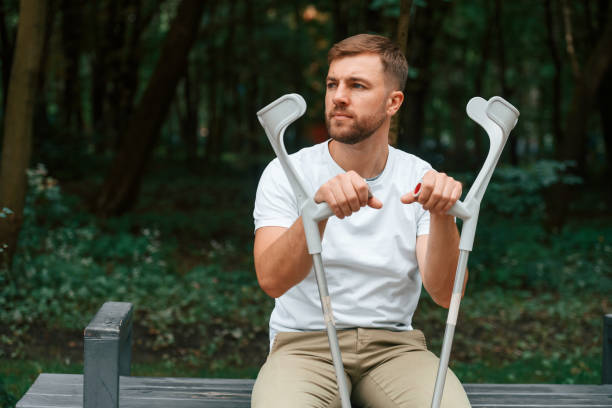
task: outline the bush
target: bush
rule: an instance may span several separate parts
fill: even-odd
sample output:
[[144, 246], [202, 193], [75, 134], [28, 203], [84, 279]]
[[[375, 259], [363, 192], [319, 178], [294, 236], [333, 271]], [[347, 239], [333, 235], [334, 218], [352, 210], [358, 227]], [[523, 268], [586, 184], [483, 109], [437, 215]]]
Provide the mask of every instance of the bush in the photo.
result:
[[[202, 263], [183, 271], [178, 268], [174, 259], [176, 251], [180, 250], [173, 239], [167, 240], [156, 225], [135, 230], [130, 216], [109, 220], [99, 220], [78, 210], [78, 200], [64, 195], [56, 182], [48, 177], [44, 166], [28, 172], [30, 183], [19, 247], [11, 273], [5, 271], [0, 274], [0, 322], [6, 327], [0, 332], [1, 356], [4, 352], [13, 358], [22, 354], [24, 340], [36, 324], [37, 330], [47, 328], [82, 329], [102, 303], [109, 300], [128, 301], [136, 304], [137, 322], [146, 330], [145, 347], [156, 349], [194, 343], [194, 339], [200, 339], [205, 352], [210, 355], [228, 341], [247, 341], [267, 330], [267, 318], [272, 303], [258, 287], [252, 268], [252, 259], [242, 247], [232, 244], [231, 240], [223, 242], [211, 241], [208, 250], [199, 249], [198, 258]], [[247, 329], [227, 331], [226, 327], [242, 327]]]
[[[485, 193], [481, 207], [481, 214], [487, 217], [502, 217], [514, 219], [529, 220], [542, 223], [545, 217], [546, 209], [545, 195], [548, 188], [557, 183], [572, 185], [582, 184], [580, 177], [565, 173], [572, 166], [572, 162], [561, 162], [550, 160], [542, 160], [525, 167], [503, 166], [497, 168]], [[461, 174], [456, 177], [470, 185], [474, 181], [476, 174]]]
[[13, 408], [17, 402], [17, 398], [10, 393], [6, 390], [3, 378], [0, 375], [0, 408]]
[[[508, 288], [567, 290], [592, 290], [598, 293], [604, 293], [612, 288], [612, 225], [591, 225], [584, 221], [570, 223], [557, 233], [548, 232], [543, 225], [546, 213], [545, 196], [548, 187], [558, 182], [571, 185], [581, 183], [578, 177], [563, 174], [572, 163], [549, 161], [541, 161], [526, 167], [501, 167], [496, 170], [482, 202], [478, 228], [469, 264], [472, 288], [483, 289], [493, 285]], [[459, 179], [465, 180], [469, 177], [459, 175]]]
[[[243, 186], [243, 179], [189, 178], [176, 173], [154, 178], [142, 188], [144, 196], [139, 207], [126, 216], [100, 220], [82, 210], [82, 201], [67, 194], [40, 167], [31, 172], [24, 223], [12, 272], [0, 271], [0, 357], [22, 357], [33, 335], [66, 330], [75, 338], [102, 303], [109, 300], [130, 301], [136, 306], [135, 326], [138, 350], [160, 352], [164, 360], [178, 356], [191, 365], [205, 367], [208, 373], [229, 367], [236, 368], [259, 364], [267, 351], [268, 318], [274, 302], [258, 287], [252, 263], [252, 192]], [[583, 221], [572, 223], [555, 235], [548, 234], [539, 222], [543, 209], [534, 197], [542, 194], [550, 179], [534, 169], [509, 169], [496, 173], [483, 203], [474, 250], [470, 257], [470, 292], [480, 291], [471, 309], [475, 312], [489, 313], [496, 302], [506, 300], [509, 294], [527, 293], [508, 310], [518, 310], [526, 305], [525, 298], [534, 294], [541, 300], [533, 307], [541, 307], [542, 294], [579, 293], [576, 299], [607, 298], [612, 288], [612, 226]], [[528, 310], [529, 314], [512, 322], [523, 327], [530, 317], [547, 312]], [[537, 354], [540, 340], [531, 342], [528, 352]], [[482, 304], [483, 296], [495, 293], [494, 299]], [[491, 341], [479, 345], [481, 351], [491, 347]], [[493, 322], [501, 328], [505, 317]], [[553, 298], [548, 303], [568, 305]], [[471, 292], [466, 299], [466, 311], [472, 296]], [[573, 305], [566, 310], [574, 312], [577, 306]], [[511, 197], [503, 203], [500, 197]], [[442, 323], [445, 317], [433, 319]]]

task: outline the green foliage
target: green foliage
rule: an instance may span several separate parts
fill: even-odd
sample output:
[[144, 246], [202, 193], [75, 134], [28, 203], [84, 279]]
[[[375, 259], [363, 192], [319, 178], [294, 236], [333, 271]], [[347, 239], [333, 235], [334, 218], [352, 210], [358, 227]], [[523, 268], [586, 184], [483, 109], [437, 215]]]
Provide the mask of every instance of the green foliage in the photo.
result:
[[158, 350], [172, 346], [190, 345], [197, 339], [208, 339], [201, 344], [202, 352], [210, 356], [225, 344], [250, 340], [267, 331], [267, 317], [271, 305], [265, 294], [258, 287], [251, 265], [252, 259], [230, 241], [219, 242], [211, 239], [208, 248], [200, 249], [198, 256], [202, 262], [185, 270], [173, 261], [175, 251], [181, 251], [172, 240], [166, 240], [157, 226], [135, 229], [130, 217], [98, 222], [89, 215], [79, 212], [74, 199], [64, 196], [55, 182], [47, 176], [44, 166], [29, 172], [30, 186], [25, 213], [25, 218], [13, 271], [0, 274], [0, 321], [7, 328], [0, 333], [0, 342], [11, 358], [23, 354], [23, 341], [35, 327], [75, 329], [82, 329], [101, 304], [108, 300], [130, 301], [136, 305], [138, 324], [144, 326], [148, 335], [143, 341], [146, 347]]
[[541, 383], [564, 384], [599, 384], [601, 377], [600, 371], [595, 368], [601, 365], [601, 356], [584, 356], [581, 349], [577, 352], [565, 353], [555, 352], [552, 356], [542, 355], [540, 353], [530, 354], [530, 357], [507, 363], [500, 364], [493, 360], [483, 360], [466, 363], [461, 361], [452, 363], [451, 368], [463, 383]]
[[488, 211], [493, 211], [496, 215], [507, 216], [515, 218], [520, 217], [541, 220], [545, 215], [545, 199], [546, 189], [557, 183], [573, 186], [583, 183], [580, 178], [566, 172], [573, 166], [573, 162], [561, 162], [550, 160], [541, 160], [525, 167], [516, 167], [508, 166], [497, 169], [494, 177], [496, 181], [490, 184], [487, 190], [485, 202], [483, 207]]
[[[603, 294], [612, 289], [612, 226], [608, 224], [590, 223], [585, 221], [570, 223], [557, 233], [548, 233], [543, 224], [546, 213], [545, 197], [547, 188], [556, 183], [575, 185], [582, 183], [578, 177], [565, 173], [571, 163], [551, 161], [540, 161], [526, 167], [502, 167], [497, 170], [488, 188], [481, 207], [479, 223], [474, 246], [475, 250], [470, 258], [471, 283], [480, 289], [493, 284], [509, 288], [522, 288], [549, 289], [561, 291], [590, 290]], [[466, 176], [458, 176], [459, 179], [466, 180]]]
[[[185, 366], [193, 376], [254, 376], [267, 350], [267, 319], [274, 303], [257, 285], [252, 263], [252, 180], [240, 173], [203, 177], [160, 167], [143, 187], [143, 200], [133, 213], [120, 218], [98, 219], [84, 211], [82, 200], [63, 192], [42, 166], [28, 173], [30, 182], [19, 249], [12, 272], [0, 272], [0, 359], [26, 358], [38, 333], [61, 333], [75, 340], [102, 303], [109, 300], [130, 301], [136, 305], [134, 349], [149, 353], [162, 365], [141, 371], [143, 375], [169, 375]], [[464, 381], [503, 381], [594, 382], [597, 375], [591, 363], [599, 360], [601, 343], [578, 340], [577, 335], [598, 339], [601, 313], [609, 307], [612, 271], [612, 228], [609, 223], [576, 221], [555, 235], [548, 234], [538, 222], [543, 210], [536, 197], [557, 177], [535, 166], [527, 168], [505, 168], [495, 175], [482, 208], [474, 251], [470, 257], [470, 280], [454, 351], [455, 369]], [[425, 295], [415, 317], [415, 327], [424, 328], [434, 351], [439, 350], [446, 310], [428, 303]], [[579, 356], [584, 356], [589, 369], [574, 373], [581, 368]], [[555, 355], [561, 350], [575, 350], [575, 355]], [[56, 345], [61, 356], [67, 351], [65, 343]], [[511, 204], [498, 202], [509, 195]], [[561, 169], [554, 163], [545, 168]], [[572, 333], [569, 327], [580, 327]]]
[[475, 242], [475, 250], [471, 256], [469, 264], [472, 282], [479, 288], [485, 288], [492, 284], [508, 288], [529, 288], [565, 291], [588, 290], [602, 294], [609, 293], [612, 287], [612, 227], [608, 226], [570, 224], [557, 234], [548, 235], [541, 226], [504, 219], [499, 219], [494, 222], [490, 221], [485, 229], [480, 226]]
[[6, 390], [4, 382], [2, 375], [0, 375], [0, 408], [12, 408], [16, 404], [17, 400], [14, 395], [13, 395]]
[[[610, 310], [611, 304], [608, 294], [599, 295], [586, 291], [569, 294], [561, 294], [553, 290], [510, 290], [492, 285], [485, 289], [475, 290], [469, 282], [467, 294], [462, 301], [458, 325], [454, 337], [451, 367], [463, 382], [508, 383], [599, 383], [601, 378], [602, 315]], [[426, 333], [429, 349], [436, 353], [441, 349], [447, 310], [438, 307], [424, 291], [412, 324]]]
[[[547, 188], [558, 183], [573, 186], [582, 184], [582, 179], [567, 172], [575, 164], [570, 161], [562, 162], [551, 160], [541, 160], [525, 166], [501, 166], [497, 168], [486, 191], [481, 208], [481, 215], [488, 219], [501, 217], [516, 219], [526, 219], [541, 223], [545, 217]], [[471, 173], [461, 173], [457, 178], [470, 186], [477, 174]]]

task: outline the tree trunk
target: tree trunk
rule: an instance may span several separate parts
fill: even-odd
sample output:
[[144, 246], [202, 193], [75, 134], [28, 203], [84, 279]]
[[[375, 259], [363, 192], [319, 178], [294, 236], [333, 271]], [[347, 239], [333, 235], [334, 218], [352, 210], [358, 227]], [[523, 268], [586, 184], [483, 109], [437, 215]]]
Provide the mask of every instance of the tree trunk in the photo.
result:
[[[141, 59], [141, 35], [152, 19], [159, 11], [160, 3], [154, 4], [146, 11], [142, 0], [132, 0], [123, 6], [122, 19], [126, 26], [120, 56], [115, 78], [115, 96], [109, 95], [113, 102], [110, 116], [114, 118], [114, 133], [121, 135], [125, 132], [125, 127], [135, 108], [134, 101], [139, 82], [139, 67]], [[121, 141], [117, 140], [117, 147]]]
[[[485, 0], [486, 29], [482, 38], [480, 62], [476, 71], [474, 87], [474, 95], [478, 96], [482, 96], [484, 79], [487, 72], [487, 68], [490, 63], [489, 59], [490, 53], [490, 49], [491, 37], [494, 26], [492, 19], [490, 8], [490, 0]], [[485, 156], [485, 150], [483, 141], [488, 138], [478, 128], [474, 136], [475, 152], [475, 159], [479, 161]]]
[[[80, 82], [79, 73], [81, 49], [81, 45], [80, 41], [83, 36], [81, 31], [82, 13], [82, 5], [80, 1], [70, 0], [62, 0], [61, 6], [62, 14], [61, 34], [64, 57], [63, 90], [62, 107], [61, 111], [62, 115], [62, 128], [61, 132], [74, 135], [80, 132], [82, 125], [82, 117], [81, 104], [79, 100], [80, 96]], [[68, 140], [73, 139], [70, 136]]]
[[0, 173], [0, 207], [9, 209], [13, 212], [9, 216], [0, 219], [0, 244], [5, 255], [1, 261], [1, 267], [10, 267], [16, 248], [18, 235], [23, 219], [23, 212], [27, 187], [26, 169], [28, 168], [31, 154], [33, 116], [36, 99], [37, 83], [41, 66], [41, 57], [45, 33], [46, 3], [35, 0], [21, 0], [15, 52], [8, 94], [4, 124], [4, 135]]
[[552, 104], [552, 123], [553, 133], [556, 145], [561, 145], [563, 138], [563, 130], [561, 126], [561, 58], [559, 54], [559, 48], [556, 39], [554, 25], [554, 21], [552, 9], [551, 0], [545, 0], [546, 11], [547, 39], [549, 49], [555, 70], [553, 78], [552, 87], [553, 92], [551, 104]]
[[[575, 172], [584, 176], [586, 169], [586, 129], [589, 117], [599, 89], [608, 70], [612, 68], [612, 29], [612, 5], [607, 8], [607, 16], [605, 26], [599, 39], [579, 73], [575, 81], [570, 107], [566, 115], [565, 129], [561, 145], [557, 149], [556, 156], [558, 160], [570, 160], [576, 163]], [[573, 196], [569, 185], [557, 184], [550, 188], [551, 199], [549, 203], [547, 226], [553, 230], [560, 228], [564, 223], [567, 217], [570, 202]]]
[[207, 166], [212, 170], [216, 169], [221, 153], [221, 149], [222, 135], [220, 134], [218, 100], [217, 88], [218, 76], [218, 67], [217, 48], [212, 40], [209, 44], [208, 53], [210, 60], [208, 67], [208, 82], [207, 86], [208, 106], [208, 132], [205, 149], [205, 161]]
[[566, 116], [565, 133], [558, 158], [562, 160], [574, 160], [577, 164], [577, 169], [581, 174], [585, 174], [586, 156], [586, 128], [589, 115], [598, 90], [601, 85], [605, 75], [612, 64], [612, 21], [612, 6], [608, 8], [606, 25], [599, 40], [594, 48], [575, 83], [570, 108]]
[[117, 13], [116, 0], [95, 0], [91, 8], [92, 12], [91, 20], [93, 21], [94, 45], [95, 50], [91, 59], [92, 85], [92, 90], [91, 94], [92, 98], [92, 118], [94, 133], [96, 140], [96, 152], [103, 153], [113, 143], [108, 140], [111, 138], [107, 129], [112, 128], [107, 122], [106, 108], [107, 91], [109, 80], [109, 72], [112, 68], [109, 60], [109, 56], [113, 50], [112, 35], [112, 29], [115, 25]]
[[422, 145], [425, 117], [425, 102], [429, 91], [431, 80], [431, 71], [433, 43], [440, 31], [444, 18], [451, 6], [450, 2], [440, 0], [428, 1], [426, 6], [417, 7], [412, 18], [410, 39], [408, 46], [408, 62], [412, 71], [416, 73], [416, 77], [409, 77], [404, 91], [405, 97], [403, 112], [400, 113], [400, 124], [398, 134], [398, 147], [408, 150], [418, 149]]
[[181, 139], [183, 141], [186, 153], [186, 162], [189, 169], [195, 170], [196, 166], [198, 134], [198, 114], [197, 109], [199, 100], [198, 87], [197, 82], [193, 80], [189, 67], [188, 67], [185, 73], [182, 96], [183, 98], [183, 103], [185, 107], [184, 112], [182, 112], [180, 100], [177, 99], [176, 103], [179, 114]]
[[[401, 0], [400, 7], [400, 14], [397, 26], [397, 43], [402, 53], [407, 57], [408, 37], [410, 26], [410, 14], [412, 7], [413, 0]], [[395, 146], [397, 145], [397, 141], [399, 126], [399, 120], [401, 113], [397, 112], [392, 119], [391, 122], [389, 134], [389, 144]]]
[[[259, 59], [256, 53], [252, 57], [249, 62], [250, 69], [248, 75], [246, 94], [247, 123], [248, 141], [246, 144], [247, 149], [246, 152], [253, 157], [259, 154], [260, 146], [260, 128], [255, 114], [259, 108], [257, 98], [259, 90], [259, 83], [257, 76], [257, 72], [259, 68]], [[256, 29], [257, 2], [253, 0], [247, 0], [246, 13], [246, 32], [251, 34], [247, 38], [248, 44], [248, 49], [257, 49], [258, 44], [256, 43], [254, 34]]]
[[[599, 111], [601, 119], [606, 158], [606, 181], [612, 179], [612, 104], [609, 103], [609, 98], [612, 93], [612, 68], [609, 68], [607, 71], [598, 93], [598, 99]], [[612, 185], [608, 182], [607, 188], [608, 190], [608, 194], [612, 194]]]
[[140, 39], [145, 29], [159, 10], [161, 2], [156, 2], [151, 6], [145, 7], [142, 0], [97, 0], [90, 7], [92, 14], [89, 19], [93, 21], [94, 51], [91, 61], [92, 83], [92, 118], [97, 152], [101, 153], [110, 148], [117, 150], [121, 142], [119, 135], [123, 134], [134, 109], [134, 99], [139, 81], [138, 78], [141, 53]]
[[[222, 47], [223, 53], [221, 59], [221, 65], [223, 68], [220, 85], [223, 90], [220, 105], [222, 112], [237, 112], [237, 85], [239, 81], [236, 78], [236, 72], [235, 67], [239, 66], [236, 62], [236, 34], [237, 8], [235, 2], [230, 2], [228, 11], [229, 25], [226, 39]], [[224, 151], [231, 150], [234, 145], [241, 139], [236, 124], [238, 121], [230, 119], [228, 115], [223, 115], [220, 119], [220, 132], [225, 140]]]
[[159, 130], [166, 116], [178, 83], [186, 68], [187, 57], [196, 37], [205, 4], [202, 0], [182, 0], [162, 48], [158, 62], [141, 100], [128, 124], [119, 150], [112, 164], [97, 201], [97, 209], [103, 216], [123, 213], [132, 207], [136, 201], [145, 167], [159, 136]]
[[0, 6], [0, 56], [2, 67], [2, 94], [3, 100], [1, 105], [4, 111], [6, 105], [10, 76], [10, 71], [12, 66], [12, 62], [14, 49], [14, 40], [13, 33], [9, 33], [7, 25], [7, 11], [8, 7], [4, 1]]
[[[504, 20], [502, 16], [503, 13], [501, 0], [496, 0], [495, 5], [495, 19], [496, 45], [499, 68], [499, 80], [502, 91], [502, 97], [508, 100], [512, 100], [513, 89], [511, 89], [506, 78], [507, 66], [506, 49], [504, 35], [504, 28], [503, 24]], [[518, 142], [519, 132], [509, 139], [511, 164], [517, 166], [519, 161], [518, 152]]]

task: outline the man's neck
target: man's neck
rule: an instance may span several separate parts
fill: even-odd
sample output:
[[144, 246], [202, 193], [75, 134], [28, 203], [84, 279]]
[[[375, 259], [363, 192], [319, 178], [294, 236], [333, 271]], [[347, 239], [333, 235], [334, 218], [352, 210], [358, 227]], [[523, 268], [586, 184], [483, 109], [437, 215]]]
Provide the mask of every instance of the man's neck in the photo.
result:
[[329, 151], [332, 158], [340, 167], [346, 171], [352, 170], [356, 172], [363, 178], [372, 178], [377, 176], [384, 170], [387, 160], [389, 151], [388, 146], [387, 136], [383, 139], [382, 135], [373, 135], [369, 138], [356, 144], [345, 144], [332, 140], [329, 144]]

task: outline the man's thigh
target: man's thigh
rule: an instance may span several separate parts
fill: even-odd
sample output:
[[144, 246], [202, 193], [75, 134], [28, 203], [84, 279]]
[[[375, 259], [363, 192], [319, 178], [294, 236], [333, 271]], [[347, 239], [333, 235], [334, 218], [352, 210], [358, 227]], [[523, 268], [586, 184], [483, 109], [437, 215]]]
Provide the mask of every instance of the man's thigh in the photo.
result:
[[[403, 353], [379, 365], [364, 376], [355, 386], [352, 397], [356, 404], [364, 408], [430, 408], [439, 360], [434, 354], [426, 350]], [[466, 394], [458, 378], [449, 370], [446, 379], [442, 403], [443, 408], [456, 408], [471, 407]]]
[[[336, 382], [335, 372], [332, 361], [316, 353], [299, 351], [299, 335], [292, 333], [279, 333], [281, 344], [274, 346], [272, 351], [259, 373], [254, 387], [251, 402], [252, 408], [284, 408], [289, 407], [336, 408], [341, 406]], [[321, 338], [323, 347], [314, 347], [314, 350], [327, 348], [326, 354], [329, 355], [329, 350], [326, 344], [327, 338], [324, 334]]]

